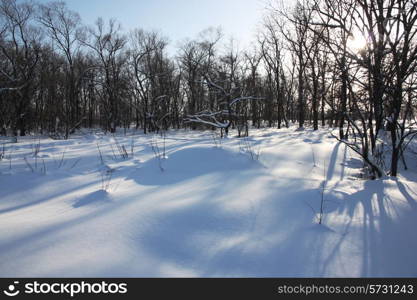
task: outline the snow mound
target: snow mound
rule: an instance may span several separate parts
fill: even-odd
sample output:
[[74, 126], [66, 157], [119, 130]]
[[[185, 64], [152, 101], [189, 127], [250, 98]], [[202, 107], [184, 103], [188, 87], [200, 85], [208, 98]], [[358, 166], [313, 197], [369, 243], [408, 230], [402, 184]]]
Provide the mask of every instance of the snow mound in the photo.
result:
[[82, 198], [77, 200], [73, 205], [74, 208], [78, 208], [93, 205], [102, 205], [107, 203], [111, 203], [112, 201], [107, 191], [101, 190], [97, 191], [89, 194]]
[[183, 148], [172, 153], [166, 158], [159, 159], [155, 158], [149, 160], [133, 175], [133, 179], [142, 185], [162, 185], [173, 184], [186, 181], [213, 173], [238, 172], [250, 169], [262, 167], [260, 163], [252, 160], [248, 156], [226, 149], [200, 146], [202, 147]]

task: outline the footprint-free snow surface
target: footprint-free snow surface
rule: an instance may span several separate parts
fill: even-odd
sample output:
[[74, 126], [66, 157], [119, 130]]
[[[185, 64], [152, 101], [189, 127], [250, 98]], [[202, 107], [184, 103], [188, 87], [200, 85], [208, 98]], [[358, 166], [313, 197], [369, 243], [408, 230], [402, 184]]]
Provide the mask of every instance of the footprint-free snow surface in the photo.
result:
[[[75, 277], [312, 277], [417, 276], [417, 164], [415, 155], [408, 157], [409, 171], [402, 171], [398, 179], [387, 178], [371, 181], [360, 180], [361, 162], [355, 154], [330, 136], [327, 131], [296, 131], [291, 128], [279, 131], [273, 129], [253, 130], [247, 140], [230, 137], [220, 142], [213, 140], [211, 132], [168, 131], [164, 144], [163, 138], [131, 132], [114, 136], [91, 132], [73, 136], [67, 141], [28, 137], [5, 145], [5, 156], [0, 163], [0, 277], [60, 276]], [[324, 216], [323, 225], [317, 225], [323, 192]], [[123, 146], [129, 157], [122, 158]]]

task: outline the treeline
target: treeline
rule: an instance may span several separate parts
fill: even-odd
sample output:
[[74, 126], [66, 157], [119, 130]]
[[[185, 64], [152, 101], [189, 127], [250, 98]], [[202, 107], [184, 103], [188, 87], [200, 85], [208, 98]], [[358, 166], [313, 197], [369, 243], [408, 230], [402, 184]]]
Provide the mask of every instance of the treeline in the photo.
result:
[[[0, 0], [0, 135], [24, 135], [31, 132], [47, 134], [55, 138], [66, 138], [79, 127], [98, 127], [112, 133], [118, 128], [136, 127], [146, 133], [186, 127], [194, 129], [206, 127], [219, 128], [226, 136], [230, 128], [237, 128], [239, 136], [247, 136], [250, 126], [288, 127], [292, 123], [297, 123], [301, 129], [308, 123], [316, 130], [321, 126], [339, 127], [338, 138], [361, 156], [370, 176], [379, 177], [387, 173], [396, 176], [400, 159], [406, 165], [403, 152], [415, 133], [417, 38], [417, 3], [412, 0], [300, 0], [291, 8], [272, 2], [263, 21], [263, 27], [251, 49], [240, 51], [232, 42], [226, 43], [220, 29], [208, 29], [194, 39], [182, 43], [174, 57], [167, 53], [168, 40], [161, 34], [138, 29], [125, 33], [117, 21], [98, 19], [93, 26], [84, 26], [78, 14], [69, 10], [61, 1], [45, 5], [15, 0]], [[391, 163], [388, 170], [385, 164], [386, 147], [390, 147]], [[365, 41], [359, 45], [360, 37]]]

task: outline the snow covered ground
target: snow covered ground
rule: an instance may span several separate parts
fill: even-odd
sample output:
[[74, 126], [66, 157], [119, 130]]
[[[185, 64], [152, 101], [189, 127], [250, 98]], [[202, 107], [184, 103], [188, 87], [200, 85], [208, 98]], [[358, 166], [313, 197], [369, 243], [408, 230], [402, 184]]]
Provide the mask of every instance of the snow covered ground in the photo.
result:
[[[358, 178], [361, 162], [354, 153], [330, 137], [327, 131], [297, 131], [292, 128], [279, 131], [274, 129], [253, 130], [247, 141], [230, 136], [216, 147], [210, 132], [173, 131], [168, 133], [166, 139], [166, 157], [159, 160], [155, 158], [152, 146], [157, 144], [163, 153], [163, 139], [131, 132], [117, 135], [117, 142], [112, 136], [99, 133], [79, 134], [66, 141], [56, 141], [45, 138], [38, 140], [31, 137], [20, 139], [17, 144], [7, 144], [4, 158], [0, 163], [0, 277], [54, 276], [73, 277], [294, 277], [318, 277], [417, 276], [417, 164], [415, 155], [408, 162], [411, 170], [401, 172], [399, 179], [365, 181]], [[324, 225], [317, 225], [324, 183]], [[117, 144], [124, 146], [130, 158], [120, 158]], [[260, 160], [252, 159], [250, 149], [256, 154], [260, 151]]]

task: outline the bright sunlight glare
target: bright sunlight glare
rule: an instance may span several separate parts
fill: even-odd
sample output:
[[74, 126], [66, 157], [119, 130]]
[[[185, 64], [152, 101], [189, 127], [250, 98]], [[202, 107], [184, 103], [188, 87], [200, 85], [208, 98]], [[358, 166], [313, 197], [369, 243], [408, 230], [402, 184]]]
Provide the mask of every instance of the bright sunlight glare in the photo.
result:
[[363, 49], [366, 47], [367, 41], [365, 37], [362, 34], [358, 33], [359, 34], [354, 34], [353, 37], [350, 38], [348, 42], [348, 47], [353, 50], [356, 51], [358, 51]]

